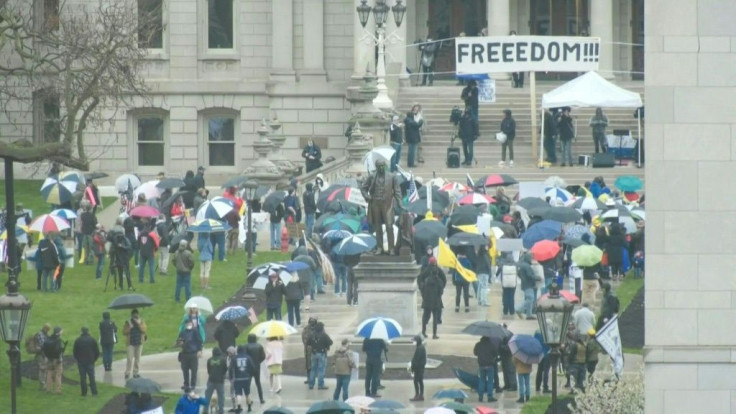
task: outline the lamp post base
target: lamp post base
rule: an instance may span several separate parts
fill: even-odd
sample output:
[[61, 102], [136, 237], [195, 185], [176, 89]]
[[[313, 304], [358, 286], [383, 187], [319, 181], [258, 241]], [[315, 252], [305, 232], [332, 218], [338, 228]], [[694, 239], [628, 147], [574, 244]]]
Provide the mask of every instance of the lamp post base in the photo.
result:
[[385, 84], [385, 82], [383, 79], [379, 79], [377, 87], [378, 89], [378, 95], [373, 99], [373, 104], [376, 108], [389, 110], [393, 108], [393, 103], [388, 94], [388, 88]]

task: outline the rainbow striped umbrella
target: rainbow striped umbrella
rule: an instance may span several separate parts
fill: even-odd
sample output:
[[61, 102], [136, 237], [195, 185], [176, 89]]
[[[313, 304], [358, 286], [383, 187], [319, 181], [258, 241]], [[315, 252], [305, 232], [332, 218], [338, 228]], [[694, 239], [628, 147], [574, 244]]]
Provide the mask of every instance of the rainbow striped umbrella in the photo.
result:
[[57, 232], [70, 228], [68, 221], [61, 217], [48, 214], [45, 214], [38, 217], [33, 221], [29, 227], [29, 230], [42, 233]]

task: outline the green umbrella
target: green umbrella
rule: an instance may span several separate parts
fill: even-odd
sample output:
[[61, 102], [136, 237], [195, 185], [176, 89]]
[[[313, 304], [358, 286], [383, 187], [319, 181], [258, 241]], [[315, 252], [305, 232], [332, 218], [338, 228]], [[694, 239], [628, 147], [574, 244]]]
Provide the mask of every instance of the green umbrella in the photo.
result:
[[359, 231], [361, 227], [361, 221], [357, 216], [344, 213], [333, 213], [331, 214], [325, 214], [316, 221], [314, 226], [316, 229], [329, 230], [347, 230], [355, 233]]
[[638, 177], [629, 175], [630, 176], [621, 176], [616, 179], [614, 183], [615, 187], [623, 191], [628, 192], [634, 192], [639, 190], [643, 188], [643, 184], [642, 180]]
[[572, 259], [577, 265], [581, 267], [585, 267], [594, 266], [601, 262], [603, 254], [603, 251], [597, 247], [593, 245], [583, 245], [576, 248], [572, 250]]

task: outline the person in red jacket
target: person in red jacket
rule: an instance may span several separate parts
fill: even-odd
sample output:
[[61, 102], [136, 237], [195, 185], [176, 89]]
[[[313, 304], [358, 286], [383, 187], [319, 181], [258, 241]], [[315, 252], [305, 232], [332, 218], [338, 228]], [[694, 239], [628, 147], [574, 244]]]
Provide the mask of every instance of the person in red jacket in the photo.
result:
[[234, 202], [235, 208], [227, 214], [224, 218], [232, 228], [228, 232], [226, 242], [226, 250], [231, 253], [235, 251], [238, 247], [238, 239], [240, 216], [240, 211], [243, 205], [243, 200], [238, 196], [236, 187], [228, 187], [223, 194], [224, 197]]

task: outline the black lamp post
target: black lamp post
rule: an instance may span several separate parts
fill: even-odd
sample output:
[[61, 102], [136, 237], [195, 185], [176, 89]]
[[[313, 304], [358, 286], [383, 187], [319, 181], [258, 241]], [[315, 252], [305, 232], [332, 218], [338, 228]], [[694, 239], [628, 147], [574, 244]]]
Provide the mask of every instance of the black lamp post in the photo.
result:
[[6, 226], [7, 230], [7, 254], [8, 260], [7, 265], [9, 276], [7, 284], [7, 293], [0, 297], [0, 333], [4, 342], [8, 344], [10, 348], [7, 352], [10, 360], [11, 374], [11, 413], [16, 414], [16, 388], [18, 384], [18, 377], [20, 361], [20, 345], [31, 308], [32, 304], [29, 300], [19, 293], [19, 283], [17, 278], [19, 271], [19, 266], [17, 254], [17, 246], [15, 231], [16, 222], [13, 179], [13, 160], [5, 158], [5, 172], [7, 216]]
[[552, 373], [552, 413], [557, 414], [557, 366], [559, 362], [560, 354], [559, 348], [563, 341], [567, 326], [574, 306], [564, 298], [559, 296], [559, 288], [554, 282], [550, 287], [549, 296], [541, 300], [537, 304], [537, 316], [540, 329], [544, 342], [551, 348], [550, 353], [550, 358]]
[[250, 274], [252, 267], [252, 257], [255, 245], [253, 238], [252, 223], [252, 210], [256, 192], [258, 188], [258, 182], [254, 180], [249, 180], [244, 185], [244, 194], [248, 202], [247, 217], [247, 274]]

